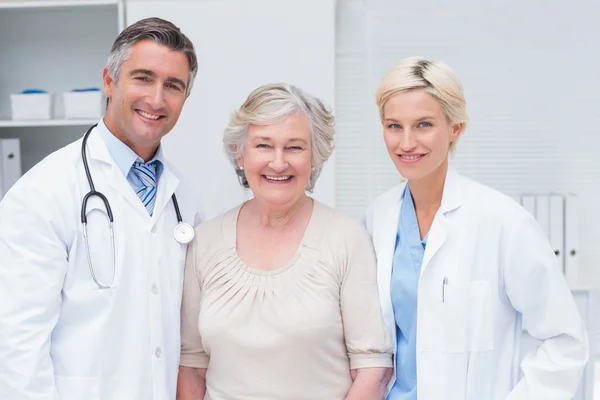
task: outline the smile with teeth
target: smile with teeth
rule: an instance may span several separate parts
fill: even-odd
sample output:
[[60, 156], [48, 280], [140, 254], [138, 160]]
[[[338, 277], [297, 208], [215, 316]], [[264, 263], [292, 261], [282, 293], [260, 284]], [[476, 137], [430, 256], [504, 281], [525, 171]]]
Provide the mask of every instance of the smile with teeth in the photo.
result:
[[157, 120], [162, 116], [158, 115], [150, 114], [140, 110], [137, 110], [138, 113], [145, 118], [153, 120]]
[[289, 176], [270, 176], [264, 175], [264, 176], [267, 180], [278, 181], [283, 181], [291, 179], [292, 176], [288, 175]]
[[410, 160], [415, 160], [421, 157], [423, 155], [401, 155], [399, 156], [403, 159]]

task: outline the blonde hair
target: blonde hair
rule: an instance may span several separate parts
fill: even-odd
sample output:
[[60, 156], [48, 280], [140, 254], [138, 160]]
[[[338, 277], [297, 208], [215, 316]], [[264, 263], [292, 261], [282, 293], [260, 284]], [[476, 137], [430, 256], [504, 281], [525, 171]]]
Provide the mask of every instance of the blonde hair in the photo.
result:
[[241, 185], [245, 187], [249, 187], [244, 171], [238, 166], [238, 159], [243, 153], [248, 129], [250, 125], [265, 125], [278, 123], [284, 120], [292, 114], [299, 113], [307, 118], [311, 128], [312, 156], [312, 172], [306, 190], [311, 193], [323, 166], [334, 150], [334, 117], [330, 109], [319, 99], [290, 84], [280, 83], [275, 83], [262, 86], [252, 91], [246, 100], [238, 110], [232, 114], [229, 123], [224, 132], [223, 140], [225, 153], [234, 167]]
[[[413, 90], [422, 89], [434, 97], [441, 105], [449, 121], [453, 124], [463, 124], [462, 132], [466, 130], [469, 118], [467, 113], [463, 87], [458, 77], [448, 65], [439, 61], [431, 61], [418, 57], [411, 57], [400, 61], [388, 72], [381, 82], [376, 93], [376, 103], [379, 109], [381, 121], [385, 120], [384, 107], [386, 103], [392, 96]], [[450, 144], [450, 153], [454, 152], [456, 140]]]

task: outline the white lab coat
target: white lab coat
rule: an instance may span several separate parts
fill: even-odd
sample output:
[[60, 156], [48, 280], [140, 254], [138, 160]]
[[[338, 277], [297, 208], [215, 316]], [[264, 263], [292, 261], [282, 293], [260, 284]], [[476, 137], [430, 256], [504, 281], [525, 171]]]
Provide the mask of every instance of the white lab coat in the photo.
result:
[[[81, 158], [81, 140], [50, 155], [21, 178], [0, 203], [0, 399], [13, 400], [159, 400], [174, 399], [180, 351], [180, 310], [184, 263], [187, 246], [174, 241], [173, 230], [178, 222], [170, 195], [176, 192], [183, 220], [192, 224], [199, 222], [198, 206], [191, 193], [185, 191], [170, 165], [166, 161], [159, 181], [153, 218], [149, 215], [119, 168], [114, 162], [98, 133], [94, 129], [88, 140], [88, 161], [96, 189], [108, 198], [113, 211], [116, 260], [116, 275], [112, 289], [99, 289], [92, 279], [88, 266], [80, 214], [82, 198], [89, 190]], [[94, 266], [101, 283], [107, 283], [111, 276], [111, 257], [109, 231], [101, 202], [95, 198], [88, 203], [88, 229]]]
[[[532, 216], [509, 197], [461, 176], [449, 167], [446, 179], [441, 204], [431, 227], [421, 269], [418, 290], [417, 331], [417, 391], [419, 400], [505, 400], [572, 399], [576, 392], [589, 354], [587, 331], [546, 237]], [[366, 216], [366, 226], [372, 237], [378, 260], [378, 278], [382, 309], [387, 331], [396, 344], [396, 329], [390, 293], [390, 281], [397, 229], [403, 191], [406, 183], [402, 183], [378, 198], [370, 207]], [[521, 357], [523, 330], [544, 342], [539, 348]], [[443, 284], [445, 276], [449, 284]]]

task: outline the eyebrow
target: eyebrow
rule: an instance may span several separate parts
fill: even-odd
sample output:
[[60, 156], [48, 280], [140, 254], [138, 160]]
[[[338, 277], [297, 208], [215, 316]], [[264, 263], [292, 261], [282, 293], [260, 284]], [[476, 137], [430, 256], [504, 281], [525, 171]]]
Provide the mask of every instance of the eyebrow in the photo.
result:
[[306, 145], [307, 144], [306, 140], [299, 138], [293, 138], [288, 141], [290, 142], [300, 142]]
[[425, 116], [423, 117], [422, 117], [416, 120], [416, 122], [420, 122], [426, 120], [432, 120], [436, 118], [432, 116]]
[[272, 139], [268, 137], [262, 136], [258, 136], [252, 139], [255, 141], [272, 141]]
[[[156, 73], [150, 70], [146, 69], [136, 69], [129, 72], [129, 76], [140, 74], [146, 75], [152, 77], [156, 77]], [[187, 87], [186, 83], [180, 79], [175, 77], [167, 77], [167, 82], [175, 83], [180, 85], [185, 90]]]
[[[267, 137], [263, 136], [259, 136], [252, 139], [255, 141], [267, 141], [271, 142], [272, 140], [272, 138]], [[307, 144], [306, 140], [305, 140], [301, 138], [293, 138], [288, 141], [289, 142], [300, 142], [306, 145]]]
[[[425, 120], [431, 119], [435, 119], [435, 117], [431, 116], [425, 116], [418, 119], [414, 121], [417, 122], [421, 122]], [[393, 118], [385, 118], [384, 121], [387, 122], [387, 121], [392, 122], [400, 122], [400, 121]]]

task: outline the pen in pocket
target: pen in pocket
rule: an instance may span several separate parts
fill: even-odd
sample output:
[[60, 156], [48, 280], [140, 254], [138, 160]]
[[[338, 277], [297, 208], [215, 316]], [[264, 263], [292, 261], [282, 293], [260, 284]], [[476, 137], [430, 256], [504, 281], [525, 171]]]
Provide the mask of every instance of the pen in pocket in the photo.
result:
[[442, 293], [442, 302], [445, 303], [445, 287], [448, 283], [448, 278], [447, 276], [443, 278]]

